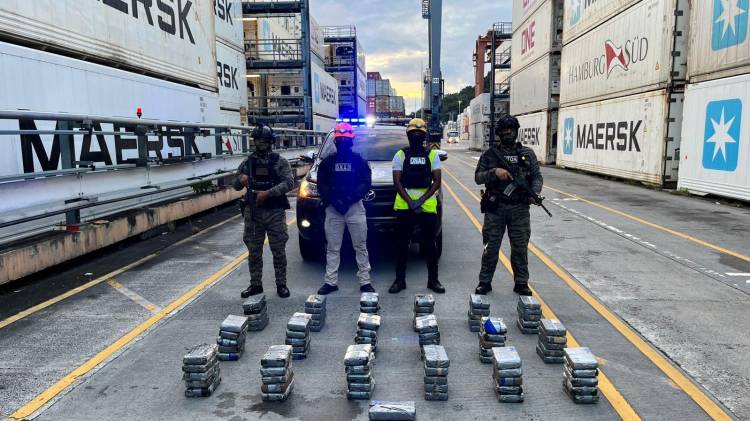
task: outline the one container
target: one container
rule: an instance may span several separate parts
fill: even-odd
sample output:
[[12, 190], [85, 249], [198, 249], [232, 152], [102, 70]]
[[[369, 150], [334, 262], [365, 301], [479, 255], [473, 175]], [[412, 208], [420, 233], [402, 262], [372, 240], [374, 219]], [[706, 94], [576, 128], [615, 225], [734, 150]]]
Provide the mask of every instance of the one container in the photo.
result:
[[[748, 31], [749, 13], [747, 2], [739, 1], [722, 2], [716, 1], [693, 1], [690, 22], [690, 44], [688, 66], [690, 82], [696, 82], [733, 76], [750, 72], [750, 39]], [[729, 10], [724, 9], [726, 5], [730, 6]]]
[[535, 112], [546, 109], [553, 109], [559, 107], [560, 81], [560, 65], [561, 59], [559, 54], [546, 55], [536, 62], [511, 76], [511, 90], [510, 113], [516, 115]]
[[214, 0], [215, 31], [217, 41], [221, 41], [237, 50], [244, 51], [244, 39], [242, 15], [242, 0]]
[[0, 36], [6, 39], [14, 38], [73, 56], [85, 58], [108, 65], [143, 71], [164, 78], [216, 91], [215, 64], [215, 39], [213, 2], [205, 1], [160, 2], [158, 8], [156, 2], [150, 3], [147, 9], [143, 2], [109, 1], [95, 2], [44, 0], [39, 1], [10, 0], [0, 3]]
[[[80, 114], [107, 117], [136, 118], [136, 109], [141, 106], [144, 119], [169, 120], [202, 123], [221, 123], [217, 94], [208, 91], [41, 51], [0, 42], [0, 67], [4, 72], [0, 84], [0, 110], [27, 110], [39, 112]], [[8, 149], [0, 157], [0, 175], [56, 170], [60, 168], [59, 156], [53, 154], [54, 136], [40, 136], [40, 142], [44, 150], [30, 149], [24, 155], [19, 136], [9, 136], [4, 138]], [[96, 138], [91, 141], [96, 155], [77, 150], [75, 161], [93, 161], [98, 165], [121, 164], [138, 156], [138, 151], [124, 144], [116, 145], [114, 136], [103, 136], [107, 151], [102, 150]], [[170, 143], [180, 146], [170, 147], [166, 140], [161, 144], [163, 153], [177, 155], [186, 154], [183, 141], [175, 138]], [[197, 150], [189, 153], [215, 153], [214, 141], [206, 138], [196, 138]], [[1, 120], [0, 128], [10, 130], [19, 130], [18, 122], [10, 120]], [[35, 123], [27, 122], [38, 129], [54, 129], [56, 122], [40, 121]], [[76, 139], [76, 146], [82, 145], [81, 139]], [[156, 152], [152, 151], [149, 155], [154, 157]]]
[[514, 31], [512, 39], [512, 73], [517, 72], [540, 58], [551, 51], [559, 51], [562, 46], [562, 0], [550, 0], [544, 2], [527, 20]]
[[595, 27], [602, 23], [641, 0], [596, 1], [584, 0], [565, 0], [564, 8], [565, 12], [563, 35], [563, 40], [565, 45]]
[[310, 16], [310, 51], [323, 61], [326, 58], [324, 37], [323, 33], [322, 28], [315, 19], [314, 17]]
[[747, 126], [750, 122], [750, 74], [689, 85], [685, 97], [685, 105], [683, 129], [684, 134], [680, 153], [681, 157], [678, 188], [687, 189], [694, 192], [707, 193], [750, 201], [750, 131]]
[[380, 96], [376, 97], [376, 112], [379, 113], [390, 113], [390, 96]]
[[219, 104], [221, 108], [227, 110], [238, 111], [243, 107], [247, 107], [248, 99], [245, 57], [244, 52], [236, 49], [223, 43], [223, 41], [217, 41], [216, 48], [217, 59], [216, 68], [219, 90]]
[[512, 14], [513, 31], [515, 32], [517, 28], [521, 26], [542, 4], [550, 0], [514, 0], [512, 8], [513, 16]]
[[655, 185], [676, 184], [679, 157], [683, 100], [684, 94], [660, 90], [641, 94], [572, 107], [561, 108], [558, 116], [560, 145], [557, 149], [557, 164], [562, 167], [575, 168]]
[[520, 142], [534, 151], [540, 164], [554, 164], [557, 152], [557, 138], [558, 134], [557, 129], [558, 126], [557, 121], [558, 115], [557, 110], [546, 110], [539, 112], [517, 116], [520, 124], [519, 137]]
[[337, 83], [336, 79], [326, 72], [315, 63], [311, 63], [312, 77], [313, 114], [334, 119], [338, 116], [339, 108], [339, 100], [338, 96]]
[[566, 106], [665, 88], [674, 84], [684, 84], [687, 70], [687, 12], [687, 2], [683, 0], [644, 0], [584, 35], [564, 46], [562, 54], [562, 66], [560, 100], [562, 106]]

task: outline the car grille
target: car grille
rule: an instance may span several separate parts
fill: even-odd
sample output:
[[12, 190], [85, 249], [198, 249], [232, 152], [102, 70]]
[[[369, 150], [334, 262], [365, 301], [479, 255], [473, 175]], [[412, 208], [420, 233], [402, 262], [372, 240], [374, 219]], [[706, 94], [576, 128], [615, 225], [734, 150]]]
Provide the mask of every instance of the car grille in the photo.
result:
[[367, 217], [370, 218], [395, 217], [393, 207], [396, 191], [394, 187], [373, 187], [371, 190], [375, 193], [375, 197], [372, 200], [363, 202], [367, 212]]

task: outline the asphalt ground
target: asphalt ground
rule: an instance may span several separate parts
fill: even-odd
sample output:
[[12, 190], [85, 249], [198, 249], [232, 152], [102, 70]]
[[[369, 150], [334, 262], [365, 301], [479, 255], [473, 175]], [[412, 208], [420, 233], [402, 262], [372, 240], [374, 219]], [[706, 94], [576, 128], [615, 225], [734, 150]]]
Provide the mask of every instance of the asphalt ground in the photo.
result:
[[[415, 249], [411, 252], [407, 290], [396, 296], [386, 293], [394, 272], [393, 256], [384, 250], [372, 261], [374, 283], [381, 296], [383, 323], [376, 360], [374, 400], [416, 400], [420, 419], [516, 418], [523, 419], [665, 419], [748, 418], [748, 381], [746, 292], [637, 242], [644, 240], [722, 271], [721, 261], [742, 259], [648, 226], [588, 203], [546, 190], [555, 218], [550, 219], [539, 209], [532, 209], [533, 241], [539, 254], [529, 257], [533, 288], [545, 304], [545, 315], [558, 317], [570, 329], [570, 342], [590, 347], [603, 365], [602, 401], [597, 405], [574, 405], [561, 390], [562, 366], [543, 364], [534, 351], [537, 337], [522, 335], [514, 325], [516, 297], [512, 292], [509, 272], [499, 264], [491, 299], [493, 315], [504, 317], [509, 327], [509, 345], [517, 346], [523, 360], [527, 401], [522, 404], [498, 404], [492, 389], [492, 366], [479, 363], [477, 335], [469, 332], [466, 319], [468, 296], [475, 286], [482, 249], [479, 214], [473, 177], [474, 153], [453, 150], [445, 167], [444, 250], [440, 273], [449, 293], [437, 297], [436, 310], [443, 342], [451, 359], [449, 402], [425, 402], [418, 342], [412, 328], [413, 294], [426, 291], [426, 270]], [[260, 401], [259, 358], [270, 345], [283, 343], [286, 321], [322, 283], [323, 264], [302, 262], [297, 250], [296, 227], [291, 223], [288, 249], [291, 298], [284, 300], [274, 295], [270, 260], [265, 272], [271, 324], [262, 332], [249, 333], [245, 354], [240, 362], [222, 363], [223, 382], [212, 398], [186, 400], [180, 370], [181, 358], [192, 345], [215, 340], [220, 322], [229, 314], [242, 314], [240, 292], [248, 283], [239, 219], [186, 239], [102, 282], [17, 318], [0, 321], [0, 412], [3, 416], [85, 420], [120, 419], [366, 419], [367, 401], [346, 401], [342, 356], [355, 335], [359, 296], [351, 255], [341, 270], [341, 291], [329, 296], [327, 324], [321, 333], [314, 333], [309, 359], [294, 364], [296, 390], [286, 403], [268, 404]], [[729, 229], [709, 236], [705, 221], [671, 220], [667, 214], [673, 208], [702, 213], [707, 206], [729, 213], [738, 225], [749, 220], [744, 211], [559, 170], [544, 169], [548, 185], [635, 215], [728, 249], [748, 252], [742, 236]], [[628, 203], [647, 199], [642, 195], [652, 195], [670, 205], [629, 209]], [[588, 218], [618, 226], [619, 234]], [[596, 196], [598, 189], [619, 197]]]

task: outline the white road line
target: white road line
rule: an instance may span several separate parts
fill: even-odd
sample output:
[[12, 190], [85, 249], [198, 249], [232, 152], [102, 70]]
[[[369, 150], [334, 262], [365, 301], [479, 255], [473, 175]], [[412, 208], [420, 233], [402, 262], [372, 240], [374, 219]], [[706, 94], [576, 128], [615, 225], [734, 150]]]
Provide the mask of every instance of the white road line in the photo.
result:
[[750, 273], [726, 273], [727, 276], [734, 277], [750, 277]]
[[106, 283], [114, 288], [114, 289], [133, 301], [138, 304], [150, 311], [151, 313], [155, 313], [161, 310], [161, 308], [150, 302], [140, 295], [121, 284], [113, 279], [109, 279]]

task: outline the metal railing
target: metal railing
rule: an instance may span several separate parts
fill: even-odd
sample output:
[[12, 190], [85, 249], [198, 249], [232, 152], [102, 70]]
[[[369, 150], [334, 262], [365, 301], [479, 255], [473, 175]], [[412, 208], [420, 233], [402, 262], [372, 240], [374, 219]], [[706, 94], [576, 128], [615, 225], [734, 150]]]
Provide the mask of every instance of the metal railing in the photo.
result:
[[[252, 134], [254, 127], [183, 122], [20, 111], [0, 111], [0, 123], [6, 128], [16, 122], [18, 129], [0, 129], [0, 142], [6, 154], [18, 153], [17, 174], [5, 167], [6, 174], [0, 175], [0, 194], [4, 199], [0, 204], [0, 244], [56, 228], [76, 226], [83, 222], [144, 205], [194, 194], [191, 185], [204, 182], [218, 182], [233, 174], [241, 162], [254, 150]], [[327, 133], [287, 128], [276, 128], [277, 137], [274, 148], [291, 159], [298, 151], [319, 146]], [[21, 148], [8, 147], [7, 141], [20, 141]], [[36, 124], [50, 126], [53, 121], [55, 129], [37, 129]], [[80, 213], [87, 209], [84, 219]]]
[[268, 62], [275, 63], [298, 62], [303, 59], [301, 39], [285, 39], [275, 38], [273, 39], [261, 39], [249, 41], [245, 43], [245, 52], [246, 58], [250, 61], [249, 65], [252, 68], [254, 62]]
[[346, 26], [326, 26], [322, 27], [323, 34], [324, 38], [352, 38], [356, 37], [356, 27], [352, 25], [348, 25]]

